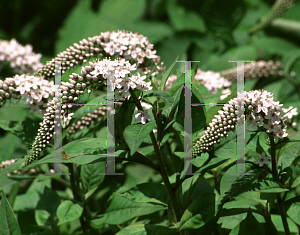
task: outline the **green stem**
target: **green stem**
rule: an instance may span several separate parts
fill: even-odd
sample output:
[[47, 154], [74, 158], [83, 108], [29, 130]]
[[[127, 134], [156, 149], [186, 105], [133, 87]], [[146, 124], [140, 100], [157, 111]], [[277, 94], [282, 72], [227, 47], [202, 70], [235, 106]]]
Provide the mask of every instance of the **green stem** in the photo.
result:
[[[81, 202], [81, 199], [79, 194], [78, 193], [79, 188], [77, 187], [76, 182], [76, 178], [75, 180], [76, 175], [75, 174], [74, 166], [71, 162], [70, 164], [67, 164], [69, 169], [70, 175], [71, 187], [73, 194], [75, 200], [79, 202]], [[84, 212], [79, 219], [80, 219], [81, 226], [84, 234], [88, 234], [87, 227], [85, 222], [83, 218], [83, 217]]]
[[[166, 187], [172, 203], [177, 221], [178, 222], [179, 222], [182, 214], [180, 208], [180, 207], [175, 195], [175, 191], [173, 191], [173, 189], [170, 183], [168, 176], [166, 172], [162, 158], [160, 151], [160, 146], [156, 139], [154, 134], [153, 131], [149, 133], [154, 147], [155, 152], [159, 167], [159, 171]], [[130, 93], [134, 100], [136, 105], [139, 110], [143, 110], [143, 109], [137, 97], [132, 89], [129, 89]]]
[[154, 146], [155, 151], [158, 164], [160, 169], [159, 170], [163, 180], [168, 192], [171, 199], [176, 217], [178, 223], [180, 221], [181, 215], [180, 207], [176, 199], [175, 192], [174, 192], [169, 180], [167, 173], [166, 173], [164, 165], [160, 151], [160, 147], [157, 142], [154, 134], [153, 131], [150, 134], [151, 139]]
[[[276, 158], [276, 154], [275, 149], [276, 151], [276, 146], [274, 141], [274, 137], [270, 134], [269, 136], [271, 145], [271, 151], [272, 169], [272, 175], [274, 180], [278, 182], [279, 182], [279, 178], [277, 169]], [[285, 232], [286, 235], [290, 235], [290, 232], [284, 208], [280, 193], [278, 193], [277, 195], [276, 193], [277, 201], [278, 205], [282, 220]]]

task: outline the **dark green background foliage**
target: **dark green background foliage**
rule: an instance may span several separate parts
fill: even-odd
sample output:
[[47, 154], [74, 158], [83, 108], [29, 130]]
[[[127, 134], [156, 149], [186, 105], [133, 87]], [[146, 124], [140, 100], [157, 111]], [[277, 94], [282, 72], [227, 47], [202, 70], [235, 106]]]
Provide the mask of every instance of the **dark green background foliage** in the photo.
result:
[[[265, 177], [265, 172], [259, 168], [252, 169], [251, 164], [247, 162], [247, 170], [256, 173], [255, 177], [242, 177], [228, 176], [236, 169], [232, 158], [236, 144], [235, 133], [231, 134], [216, 147], [213, 157], [207, 154], [193, 160], [194, 170], [203, 175], [187, 179], [178, 187], [175, 172], [179, 171], [183, 155], [183, 117], [176, 114], [185, 112], [182, 91], [183, 77], [179, 77], [173, 89], [175, 95], [160, 91], [146, 94], [145, 98], [161, 97], [167, 107], [162, 112], [161, 117], [164, 121], [160, 150], [163, 156], [171, 183], [181, 195], [186, 210], [174, 229], [169, 221], [174, 220], [170, 205], [170, 198], [158, 172], [152, 144], [149, 133], [158, 120], [153, 120], [144, 126], [133, 124], [134, 103], [127, 102], [115, 115], [117, 142], [116, 172], [124, 172], [124, 176], [101, 177], [97, 174], [105, 172], [105, 120], [87, 130], [75, 134], [74, 141], [63, 146], [62, 150], [72, 155], [72, 159], [63, 159], [64, 172], [68, 172], [67, 166], [77, 163], [78, 177], [82, 182], [83, 200], [90, 209], [91, 234], [130, 234], [179, 234], [174, 231], [186, 230], [192, 234], [239, 234], [268, 234], [285, 234], [277, 206], [270, 211], [270, 220], [262, 216], [268, 208], [266, 200], [273, 206], [276, 193], [286, 193], [285, 182], [296, 187], [285, 195], [285, 205], [292, 234], [299, 234], [299, 167], [299, 135], [293, 136], [295, 142], [283, 143], [275, 149], [282, 172], [281, 184]], [[0, 0], [0, 39], [7, 40], [14, 38], [22, 45], [31, 44], [35, 53], [43, 53], [40, 61], [44, 64], [73, 44], [106, 31], [125, 30], [136, 32], [148, 37], [167, 69], [179, 55], [178, 60], [201, 60], [197, 65], [202, 70], [219, 71], [235, 67], [229, 60], [280, 60], [287, 75], [295, 70], [297, 77], [289, 77], [296, 85], [281, 77], [256, 78], [245, 82], [245, 90], [262, 89], [274, 93], [274, 100], [284, 104], [285, 109], [291, 105], [300, 109], [299, 99], [300, 69], [300, 5], [299, 1], [265, 29], [250, 35], [249, 29], [268, 13], [274, 1], [266, 0], [101, 0]], [[6, 229], [7, 223], [15, 229], [12, 234], [20, 234], [16, 221], [18, 221], [22, 234], [49, 234], [60, 229], [61, 234], [82, 234], [78, 218], [83, 210], [82, 200], [72, 197], [69, 180], [45, 176], [53, 159], [53, 150], [50, 145], [42, 154], [47, 156], [31, 165], [40, 171], [38, 176], [21, 176], [7, 177], [6, 173], [17, 170], [20, 165], [20, 161], [4, 169], [0, 175], [1, 202], [0, 215], [9, 218], [3, 222], [0, 218], [0, 234]], [[0, 111], [0, 161], [24, 157], [34, 139], [43, 116], [38, 114], [29, 114], [29, 108], [21, 102], [17, 105], [7, 103]], [[246, 153], [249, 161], [253, 161], [253, 155], [269, 149], [266, 135], [246, 131]], [[193, 108], [193, 139], [196, 139], [217, 112], [217, 106], [206, 110]], [[214, 99], [203, 95], [207, 90], [203, 85], [194, 83], [192, 102], [209, 102]], [[1, 61], [0, 79], [15, 75], [8, 63]], [[171, 73], [179, 75], [184, 66], [177, 63]], [[212, 218], [222, 201], [223, 210], [216, 218]], [[79, 72], [81, 68], [73, 68], [70, 72]], [[73, 117], [77, 118], [83, 113], [78, 111]], [[96, 98], [97, 93], [83, 99]], [[48, 206], [49, 199], [54, 207]], [[299, 114], [297, 124], [300, 130]], [[129, 139], [135, 133], [135, 139]], [[95, 143], [101, 143], [100, 149]], [[231, 185], [237, 186], [233, 191]], [[124, 122], [124, 114], [128, 114]], [[230, 201], [234, 196], [238, 199]]]

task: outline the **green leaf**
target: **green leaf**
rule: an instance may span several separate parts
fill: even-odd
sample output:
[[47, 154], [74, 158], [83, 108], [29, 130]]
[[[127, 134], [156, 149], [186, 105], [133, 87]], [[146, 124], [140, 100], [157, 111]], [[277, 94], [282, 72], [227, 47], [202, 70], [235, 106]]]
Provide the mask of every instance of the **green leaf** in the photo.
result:
[[294, 203], [292, 203], [292, 204], [287, 212], [287, 214], [296, 224], [300, 225], [300, 203], [298, 202]]
[[296, 188], [300, 183], [300, 176], [298, 176], [294, 181], [291, 186], [291, 188]]
[[116, 1], [112, 2], [109, 0], [105, 0], [101, 2], [100, 8], [99, 15], [103, 15], [109, 17], [113, 16], [117, 16], [118, 19], [126, 19], [126, 21], [135, 21], [140, 20], [144, 13], [144, 10], [146, 6], [146, 0], [129, 0], [125, 1], [121, 0], [114, 0]]
[[173, 95], [181, 88], [183, 88], [184, 84], [184, 74], [179, 75], [181, 76], [177, 76], [177, 80], [174, 82], [172, 86], [168, 92], [169, 94]]
[[237, 196], [237, 197], [234, 198], [234, 201], [231, 201], [224, 204], [223, 207], [225, 209], [247, 208], [250, 208], [254, 210], [259, 210], [264, 211], [264, 206], [262, 205], [267, 203], [262, 200], [254, 198], [245, 198]]
[[281, 153], [280, 153], [278, 162], [278, 166], [282, 167], [282, 169], [284, 169], [291, 166], [292, 163], [295, 159], [300, 153], [300, 142], [291, 142], [281, 149], [280, 150]]
[[76, 157], [77, 156], [86, 154], [86, 155], [90, 154], [101, 153], [106, 149], [106, 139], [102, 138], [88, 138], [90, 139], [83, 138], [85, 139], [76, 140], [71, 142], [66, 145], [63, 146], [63, 151], [72, 157]]
[[3, 190], [1, 190], [1, 197], [0, 216], [1, 220], [0, 221], [0, 229], [1, 235], [21, 235], [21, 233], [18, 222], [10, 205]]
[[147, 37], [151, 43], [156, 43], [161, 41], [165, 39], [166, 38], [171, 37], [173, 33], [172, 29], [169, 24], [165, 23], [161, 22], [163, 21], [156, 22], [152, 20], [150, 21], [138, 21], [133, 24], [132, 23], [126, 24], [126, 28], [134, 32], [137, 32]]
[[102, 104], [107, 104], [106, 96], [108, 96], [105, 94], [100, 96], [99, 96], [91, 100], [87, 103], [88, 105], [83, 106], [76, 110], [72, 118], [73, 119], [76, 121], [76, 119], [80, 119], [81, 117], [85, 116], [89, 113], [90, 113], [95, 110], [100, 108], [100, 106], [105, 106]]
[[[285, 74], [289, 74], [294, 64], [299, 60], [300, 56], [300, 50], [298, 49], [293, 49], [293, 50], [287, 53], [286, 54], [283, 59], [284, 71]], [[299, 32], [300, 34], [300, 31]]]
[[289, 191], [288, 189], [284, 188], [284, 186], [279, 183], [272, 180], [261, 179], [263, 180], [259, 180], [253, 185], [252, 189], [258, 192], [267, 193], [279, 193], [287, 191]]
[[[284, 225], [283, 227], [282, 219], [280, 215], [272, 214], [271, 213], [271, 217], [272, 221], [280, 235], [283, 234], [285, 234]], [[296, 235], [299, 234], [299, 231], [297, 226], [291, 219], [287, 217], [288, 226], [292, 235]]]
[[246, 162], [245, 167], [245, 173], [254, 173], [252, 174], [246, 175], [248, 174], [243, 174], [241, 175], [236, 173], [236, 164], [229, 168], [224, 175], [221, 180], [220, 187], [221, 196], [222, 196], [221, 204], [225, 203], [229, 198], [236, 196], [240, 194], [249, 190], [252, 186], [253, 181], [255, 181], [259, 176], [262, 171], [261, 169], [253, 171], [251, 169], [252, 164]]
[[54, 218], [56, 215], [56, 211], [58, 207], [60, 204], [60, 198], [56, 192], [56, 191], [51, 189], [47, 187], [45, 187], [44, 192], [39, 201], [36, 207], [35, 214], [35, 219], [38, 225], [43, 226], [45, 225], [47, 220], [52, 216]]
[[118, 194], [114, 193], [112, 196], [110, 205], [108, 207], [102, 215], [99, 215], [95, 217], [95, 218], [91, 220], [91, 223], [97, 226], [99, 226], [105, 223], [115, 225], [124, 223], [130, 220], [139, 216], [143, 216], [146, 215], [165, 209], [165, 207], [164, 206], [147, 203], [134, 202]]
[[209, 220], [213, 218], [215, 211], [215, 194], [213, 193], [204, 193], [197, 197], [190, 205], [185, 211], [180, 221], [177, 225], [180, 230], [181, 231], [187, 229], [197, 229], [203, 226], [209, 222]]
[[172, 65], [167, 69], [162, 78], [160, 84], [159, 88], [160, 90], [164, 90], [165, 85], [167, 80], [170, 75], [170, 74], [172, 71], [178, 59], [178, 55], [177, 57]]
[[80, 218], [81, 215], [83, 211], [83, 209], [80, 205], [72, 203], [74, 202], [67, 200], [63, 202], [62, 202], [57, 209], [57, 213], [58, 221], [59, 219], [58, 225], [60, 225], [67, 222], [73, 221]]
[[161, 107], [161, 103], [159, 103], [159, 109], [162, 110], [169, 108], [173, 103], [174, 101], [173, 97], [168, 93], [166, 91], [156, 90], [158, 91], [153, 91], [145, 92], [143, 97], [145, 98], [150, 97], [157, 97], [163, 99], [164, 103], [164, 105], [165, 106]]
[[[191, 107], [192, 111], [192, 120], [191, 118], [192, 124], [192, 132], [194, 133], [199, 131], [205, 128], [205, 115], [204, 106], [193, 106]], [[184, 89], [182, 89], [180, 97], [179, 105], [178, 110], [176, 117], [176, 124], [178, 124], [184, 127], [185, 115], [185, 93]], [[192, 89], [193, 91], [191, 99], [191, 103], [203, 103], [203, 101], [200, 93], [197, 88], [193, 87]]]
[[0, 110], [0, 120], [18, 121], [24, 121], [28, 115], [29, 107], [25, 106], [16, 105], [12, 106], [2, 107]]
[[[124, 130], [127, 126], [131, 125], [133, 117], [133, 114], [136, 107], [134, 103], [130, 103], [125, 101], [116, 113], [115, 116], [115, 138], [118, 139], [124, 140], [124, 135], [123, 137]], [[133, 99], [134, 98], [130, 97], [130, 101], [133, 101]], [[136, 93], [137, 97], [139, 97], [139, 95], [140, 94]]]
[[137, 124], [131, 125], [125, 128], [124, 132], [123, 136], [124, 135], [125, 140], [128, 145], [130, 149], [130, 154], [133, 155], [140, 146], [144, 140], [154, 128], [155, 122], [156, 121], [152, 120], [144, 125], [142, 124]]
[[242, 222], [235, 227], [233, 229], [230, 234], [231, 235], [238, 235], [243, 234], [243, 235], [262, 234], [270, 235], [275, 234], [279, 234], [277, 230], [275, 229], [273, 225], [268, 222], [269, 223], [259, 223], [253, 215], [250, 209], [248, 210], [247, 216]]
[[[116, 30], [120, 29], [129, 30], [128, 26], [133, 25], [133, 21], [139, 21], [143, 14], [143, 9], [145, 9], [146, 0], [129, 0], [127, 1], [117, 0], [113, 2], [106, 0], [101, 2], [99, 12], [94, 12], [89, 1], [80, 1], [73, 7], [65, 21], [59, 32], [60, 40], [57, 41], [55, 49], [56, 53], [60, 53], [68, 47], [78, 42], [84, 38], [92, 37], [97, 35], [101, 32]], [[126, 21], [122, 20], [126, 18]], [[119, 17], [114, 17], [117, 15]]]
[[14, 158], [12, 154], [14, 153], [15, 149], [16, 148], [18, 147], [18, 143], [20, 143], [18, 137], [10, 133], [6, 133], [6, 135], [2, 137], [0, 137], [0, 148], [2, 152], [6, 152], [4, 153], [6, 154], [1, 156], [1, 161], [13, 159]]
[[143, 202], [157, 204], [161, 205], [166, 206], [171, 203], [170, 200], [168, 193], [165, 186], [161, 184], [157, 183], [142, 183], [144, 184], [139, 184], [127, 191], [123, 193], [122, 192], [122, 196], [127, 198], [135, 202]]
[[178, 234], [177, 232], [167, 227], [163, 226], [147, 224], [135, 224], [126, 227], [120, 230], [116, 235], [125, 235], [123, 234], [130, 235], [173, 235]]
[[257, 50], [260, 50], [271, 55], [274, 54], [276, 54], [284, 56], [286, 53], [287, 52], [297, 48], [297, 46], [293, 43], [290, 41], [285, 40], [277, 37], [271, 37], [263, 36], [265, 37], [261, 37], [253, 39], [253, 41], [252, 45], [256, 47]]
[[192, 30], [197, 31], [203, 33], [206, 31], [204, 20], [200, 17], [201, 16], [193, 11], [189, 11], [185, 8], [176, 3], [176, 1], [167, 1], [168, 5], [167, 9], [169, 17], [172, 25], [177, 31], [184, 30]]
[[85, 165], [82, 165], [80, 174], [81, 174], [82, 185], [83, 187], [84, 193], [88, 193], [90, 191], [95, 188], [95, 189], [103, 182], [105, 175], [98, 175], [98, 173], [103, 173], [103, 172], [105, 168], [105, 162], [98, 162], [96, 163], [89, 164]]

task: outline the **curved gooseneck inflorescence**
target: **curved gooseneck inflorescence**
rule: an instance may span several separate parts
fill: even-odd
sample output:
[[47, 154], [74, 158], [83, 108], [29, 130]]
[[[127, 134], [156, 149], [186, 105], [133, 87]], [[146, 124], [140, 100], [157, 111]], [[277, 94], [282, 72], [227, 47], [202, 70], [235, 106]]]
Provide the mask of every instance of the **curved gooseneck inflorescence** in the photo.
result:
[[[62, 103], [77, 102], [79, 97], [84, 94], [85, 89], [89, 93], [91, 93], [92, 85], [102, 83], [106, 85], [106, 81], [109, 70], [109, 66], [114, 66], [114, 78], [115, 76], [114, 87], [117, 91], [116, 100], [122, 99], [130, 89], [136, 89], [144, 92], [151, 89], [151, 81], [145, 82], [146, 76], [141, 76], [140, 70], [147, 75], [153, 69], [150, 67], [142, 66], [145, 58], [150, 60], [155, 64], [156, 68], [155, 74], [163, 70], [163, 66], [158, 66], [159, 61], [159, 57], [155, 55], [155, 51], [152, 51], [153, 45], [149, 43], [147, 38], [139, 34], [135, 34], [118, 31], [111, 33], [102, 33], [99, 37], [89, 38], [90, 41], [95, 41], [103, 47], [103, 52], [113, 55], [116, 53], [126, 58], [120, 58], [113, 61], [105, 59], [101, 61], [97, 60], [90, 62], [88, 66], [83, 66], [81, 70], [81, 75], [74, 73], [69, 76], [69, 82], [62, 82]], [[22, 167], [26, 166], [36, 159], [49, 142], [49, 140], [55, 134], [54, 130], [55, 120], [55, 98], [49, 101], [43, 121], [33, 144], [23, 162]], [[66, 52], [59, 54], [56, 60], [65, 61], [68, 57], [74, 63], [86, 62], [87, 54], [83, 51], [80, 52], [79, 49], [86, 50], [95, 51], [93, 45], [86, 40], [82, 40], [81, 44], [87, 45], [80, 47], [78, 46], [76, 50], [71, 46]], [[53, 60], [44, 67], [35, 73], [36, 76], [52, 76], [55, 68], [55, 59]], [[68, 112], [73, 106], [66, 104], [62, 106], [62, 112], [65, 120], [70, 119], [73, 113]], [[67, 69], [75, 65], [71, 63], [66, 68], [62, 62], [62, 70], [63, 74]], [[85, 56], [77, 56], [73, 53], [80, 53]], [[137, 61], [132, 64], [126, 59]], [[118, 43], [112, 43], [118, 39]], [[73, 56], [76, 58], [72, 60]], [[100, 49], [96, 51], [100, 52]]]
[[34, 75], [40, 75], [45, 77], [45, 79], [50, 79], [55, 73], [55, 65], [56, 61], [62, 61], [62, 67], [61, 69], [63, 74], [72, 67], [87, 62], [89, 58], [100, 56], [102, 58], [116, 55], [127, 60], [133, 60], [137, 63], [137, 68], [141, 70], [144, 74], [148, 74], [153, 68], [146, 66], [147, 59], [152, 61], [157, 66], [157, 70], [152, 73], [153, 76], [164, 69], [160, 61], [160, 57], [156, 55], [156, 51], [152, 50], [154, 45], [149, 42], [148, 38], [140, 34], [136, 33], [121, 31], [114, 31], [112, 32], [106, 32], [102, 33], [98, 36], [90, 37], [82, 40], [78, 43], [75, 43], [65, 51], [60, 53], [43, 67], [37, 71]]
[[[90, 58], [98, 55], [102, 58], [106, 56], [117, 56], [114, 61], [106, 59], [101, 60], [97, 59], [82, 67], [81, 74], [70, 74], [68, 82], [62, 82], [61, 88], [62, 102], [62, 114], [65, 123], [74, 114], [71, 113], [72, 105], [68, 103], [77, 101], [85, 92], [91, 93], [93, 85], [102, 83], [106, 85], [107, 76], [109, 72], [108, 65], [114, 64], [114, 86], [116, 93], [116, 101], [129, 96], [127, 92], [131, 89], [146, 91], [152, 89], [151, 82], [144, 81], [148, 73], [153, 70], [149, 61], [156, 66], [151, 75], [155, 75], [164, 69], [159, 57], [152, 51], [153, 45], [149, 43], [148, 39], [140, 34], [122, 31], [115, 31], [102, 33], [98, 36], [80, 41], [80, 43], [70, 47], [44, 66], [31, 75], [24, 75], [7, 78], [4, 82], [0, 80], [0, 103], [11, 97], [25, 96], [27, 100], [34, 108], [38, 107], [55, 92], [53, 81], [46, 81], [54, 76], [56, 60], [62, 62], [62, 73], [76, 65], [84, 63]], [[254, 91], [246, 93], [247, 98], [245, 115], [249, 123], [254, 127], [261, 125], [268, 132], [272, 132], [276, 138], [282, 138], [286, 136], [284, 118], [279, 111], [281, 106], [272, 100], [272, 95], [265, 91]], [[220, 138], [227, 136], [227, 132], [234, 129], [237, 121], [239, 121], [238, 110], [242, 104], [234, 99], [229, 102], [233, 107], [224, 107], [215, 118], [205, 133], [195, 145], [193, 151], [193, 157], [210, 150], [213, 144], [218, 143]], [[55, 117], [59, 117], [55, 111], [57, 99], [49, 99], [43, 121], [33, 144], [23, 162], [22, 167], [26, 166], [39, 157], [40, 153], [49, 143], [54, 134]], [[202, 82], [211, 93], [216, 93], [218, 89], [229, 87], [236, 78], [236, 68], [218, 73], [210, 71], [205, 72], [198, 69], [195, 79]], [[245, 77], [277, 75], [283, 75], [280, 62], [270, 62], [259, 61], [245, 66]], [[82, 118], [71, 126], [68, 134], [74, 133], [75, 130], [84, 128], [105, 115], [106, 107], [100, 107]], [[173, 74], [167, 81], [165, 89], [167, 91], [177, 78]], [[262, 97], [266, 98], [265, 103], [261, 103]], [[272, 106], [276, 111], [272, 112]]]
[[[285, 119], [283, 111], [280, 107], [283, 105], [278, 102], [273, 100], [273, 94], [263, 90], [255, 90], [244, 93], [244, 99], [239, 99], [235, 98], [229, 101], [230, 107], [224, 106], [223, 109], [218, 111], [219, 115], [215, 115], [205, 132], [196, 143], [193, 148], [192, 156], [195, 157], [211, 150], [213, 145], [220, 142], [220, 139], [228, 136], [228, 131], [234, 131], [237, 124], [244, 124], [244, 116], [249, 127], [250, 124], [250, 129], [260, 128], [270, 134], [274, 135], [274, 138], [281, 139], [287, 136], [286, 129]], [[243, 110], [245, 115], [241, 115]], [[240, 93], [238, 93], [238, 97], [240, 97]]]

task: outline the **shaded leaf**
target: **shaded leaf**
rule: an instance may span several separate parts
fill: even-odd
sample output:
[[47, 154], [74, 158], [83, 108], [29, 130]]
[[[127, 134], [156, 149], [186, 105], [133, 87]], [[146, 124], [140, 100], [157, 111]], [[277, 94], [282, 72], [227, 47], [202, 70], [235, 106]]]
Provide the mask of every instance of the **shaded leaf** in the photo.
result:
[[140, 146], [144, 140], [154, 128], [155, 122], [156, 121], [152, 120], [144, 125], [142, 124], [137, 124], [131, 125], [125, 128], [124, 132], [124, 136], [125, 140], [128, 145], [130, 149], [130, 154], [133, 155]]
[[118, 194], [114, 193], [111, 199], [110, 205], [107, 208], [103, 214], [97, 216], [93, 219], [90, 222], [97, 226], [101, 225], [105, 223], [114, 225], [121, 224], [139, 216], [147, 215], [155, 212], [164, 209], [164, 206], [151, 204], [152, 203], [146, 203], [134, 202]]
[[63, 202], [62, 202], [57, 209], [57, 216], [59, 220], [58, 225], [78, 219], [81, 215], [83, 211], [83, 209], [80, 205], [72, 203], [74, 202], [67, 200]]

